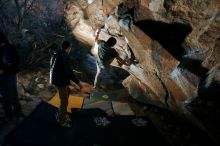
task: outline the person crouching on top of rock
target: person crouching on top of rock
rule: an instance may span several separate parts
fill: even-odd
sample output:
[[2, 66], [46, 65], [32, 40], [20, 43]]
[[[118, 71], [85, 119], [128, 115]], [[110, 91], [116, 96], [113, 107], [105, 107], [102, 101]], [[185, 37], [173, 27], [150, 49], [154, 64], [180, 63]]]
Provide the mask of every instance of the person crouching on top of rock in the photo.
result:
[[69, 97], [70, 90], [68, 86], [70, 85], [70, 81], [72, 81], [76, 83], [80, 88], [82, 87], [79, 80], [76, 78], [72, 70], [71, 69], [70, 63], [70, 59], [69, 55], [72, 47], [68, 41], [64, 41], [62, 44], [62, 47], [60, 51], [52, 56], [50, 62], [50, 80], [51, 84], [55, 85], [59, 93], [60, 103], [59, 111], [58, 112], [56, 116], [57, 121], [59, 122], [62, 127], [71, 127], [70, 121], [71, 123], [71, 121], [67, 114], [68, 99]]
[[102, 29], [98, 29], [97, 35], [96, 36], [95, 41], [98, 45], [98, 52], [96, 60], [96, 64], [97, 70], [94, 82], [94, 87], [93, 85], [94, 90], [96, 88], [99, 81], [100, 74], [102, 73], [104, 69], [109, 69], [111, 62], [116, 58], [120, 67], [121, 66], [124, 64], [128, 66], [130, 65], [129, 63], [120, 58], [120, 57], [117, 51], [113, 48], [117, 42], [117, 41], [114, 37], [110, 37], [107, 41], [101, 40], [99, 40], [99, 34], [101, 30]]

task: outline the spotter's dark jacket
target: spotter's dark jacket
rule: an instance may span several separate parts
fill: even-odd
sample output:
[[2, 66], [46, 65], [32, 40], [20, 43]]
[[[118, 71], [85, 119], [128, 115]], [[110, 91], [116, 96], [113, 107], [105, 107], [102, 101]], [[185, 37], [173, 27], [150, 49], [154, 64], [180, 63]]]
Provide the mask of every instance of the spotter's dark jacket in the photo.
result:
[[75, 76], [71, 68], [70, 62], [70, 58], [68, 54], [63, 50], [62, 50], [58, 52], [53, 54], [50, 61], [50, 83], [57, 86], [66, 86], [70, 85], [70, 80], [78, 84], [79, 82], [79, 81]]

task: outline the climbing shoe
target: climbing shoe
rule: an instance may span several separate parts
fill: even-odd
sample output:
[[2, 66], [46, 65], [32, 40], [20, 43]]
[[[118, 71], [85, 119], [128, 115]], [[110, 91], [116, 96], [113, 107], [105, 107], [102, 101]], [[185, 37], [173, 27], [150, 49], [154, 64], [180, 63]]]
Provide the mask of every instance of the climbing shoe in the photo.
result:
[[69, 115], [66, 115], [66, 121], [68, 122], [72, 122], [71, 117], [70, 119]]
[[57, 122], [63, 127], [70, 128], [71, 127], [71, 123], [70, 125], [71, 120], [69, 116], [70, 115], [65, 115], [65, 119], [61, 120], [59, 116], [59, 113], [56, 113], [55, 116]]
[[65, 121], [66, 122], [60, 123], [61, 127], [67, 128], [71, 128], [73, 126], [71, 124]]

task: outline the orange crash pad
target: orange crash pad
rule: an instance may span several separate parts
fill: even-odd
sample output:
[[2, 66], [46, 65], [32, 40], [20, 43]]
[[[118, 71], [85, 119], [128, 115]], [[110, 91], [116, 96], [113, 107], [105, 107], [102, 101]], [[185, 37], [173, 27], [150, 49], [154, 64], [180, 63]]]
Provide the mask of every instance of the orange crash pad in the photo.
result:
[[[83, 104], [84, 98], [79, 96], [70, 95], [69, 98], [69, 102], [67, 110], [68, 112], [72, 112], [71, 111], [72, 108], [76, 108], [81, 109]], [[56, 107], [59, 107], [60, 105], [60, 100], [58, 92], [51, 100], [50, 99], [48, 103]]]

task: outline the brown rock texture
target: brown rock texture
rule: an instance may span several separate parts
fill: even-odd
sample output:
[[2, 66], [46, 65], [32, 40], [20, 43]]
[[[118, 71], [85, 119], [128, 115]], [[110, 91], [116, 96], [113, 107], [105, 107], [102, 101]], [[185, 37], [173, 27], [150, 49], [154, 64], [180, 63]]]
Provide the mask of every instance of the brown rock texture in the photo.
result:
[[[128, 66], [119, 66], [116, 60], [112, 61], [112, 65], [128, 71], [129, 75], [122, 83], [124, 87], [128, 90], [132, 98], [141, 103], [150, 104], [182, 114], [196, 125], [202, 129], [208, 130], [209, 136], [213, 138], [217, 135], [215, 139], [219, 139], [220, 135], [219, 131], [219, 118], [220, 66], [220, 0], [102, 0], [65, 0], [61, 1], [57, 0], [49, 1], [40, 0], [35, 2], [32, 9], [29, 10], [24, 18], [22, 23], [18, 23], [18, 18], [15, 4], [10, 0], [1, 11], [5, 13], [0, 13], [0, 18], [4, 18], [0, 24], [5, 27], [9, 40], [24, 50], [21, 50], [22, 58], [26, 64], [47, 64], [40, 61], [49, 59], [48, 51], [54, 44], [58, 47], [66, 36], [65, 32], [70, 30], [72, 35], [86, 48], [94, 48], [89, 50], [94, 56], [98, 53], [94, 46], [96, 30], [101, 27], [100, 39], [106, 40], [113, 35], [117, 40], [115, 48], [122, 59], [130, 59], [132, 65]], [[23, 106], [27, 106], [29, 111], [40, 99], [47, 100], [52, 97], [55, 91], [48, 83], [48, 74], [42, 74], [38, 72], [19, 74], [18, 86], [19, 88], [19, 96]], [[119, 9], [120, 4], [124, 4], [122, 10]], [[2, 22], [11, 22], [10, 25]], [[13, 37], [19, 38], [16, 41]], [[131, 23], [130, 16], [132, 19], [133, 24]], [[87, 68], [94, 71], [95, 69]], [[80, 62], [83, 66], [84, 62]], [[107, 88], [110, 88], [107, 83]]]
[[[69, 17], [69, 13], [72, 11], [72, 7], [77, 7], [77, 12], [81, 14], [80, 19], [76, 25], [70, 24], [73, 29], [73, 33], [81, 42], [85, 42], [90, 45], [94, 45], [95, 30], [103, 26], [100, 36], [101, 39], [106, 40], [111, 36], [115, 36], [118, 42], [115, 47], [123, 59], [131, 58], [133, 54], [133, 63], [129, 66], [122, 65], [122, 68], [130, 73], [130, 76], [124, 80], [123, 84], [128, 90], [132, 97], [141, 102], [148, 103], [175, 111], [185, 112], [185, 106], [198, 97], [198, 89], [201, 83], [201, 79], [205, 77], [208, 71], [219, 63], [220, 59], [220, 24], [220, 2], [217, 0], [135, 0], [106, 0], [102, 3], [101, 1], [95, 0], [90, 4], [85, 7], [72, 3], [68, 4], [69, 8], [66, 11], [68, 22], [76, 21], [77, 18]], [[134, 24], [129, 32], [119, 24], [121, 18], [116, 14], [119, 3], [123, 3], [127, 7], [129, 15], [133, 17]], [[111, 64], [117, 66], [116, 60]], [[84, 28], [81, 31], [78, 27]]]
[[[219, 132], [215, 128], [219, 126], [202, 117], [208, 117], [218, 123], [218, 118], [214, 118], [219, 110], [218, 106], [219, 102], [218, 98], [219, 94], [219, 83], [220, 39], [220, 2], [217, 0], [135, 0], [105, 0], [103, 5], [99, 0], [94, 0], [93, 3], [85, 7], [81, 7], [75, 3], [69, 4], [71, 7], [66, 12], [69, 23], [76, 20], [72, 17], [68, 17], [69, 12], [73, 6], [78, 8], [78, 12], [83, 12], [83, 15], [80, 15], [80, 19], [76, 25], [70, 24], [74, 35], [82, 42], [94, 46], [95, 32], [97, 28], [103, 27], [99, 37], [105, 41], [112, 36], [116, 37], [117, 43], [115, 47], [122, 58], [126, 59], [130, 58], [132, 63], [129, 67], [124, 65], [121, 68], [129, 72], [130, 76], [123, 81], [123, 85], [134, 99], [142, 103], [151, 104], [174, 111], [180, 114], [209, 134], [209, 136], [218, 141]], [[133, 19], [133, 26], [131, 22], [130, 30], [124, 24], [120, 24], [120, 20], [127, 18], [120, 15], [130, 15]], [[212, 112], [214, 114], [207, 114], [207, 112], [197, 112], [198, 107], [202, 107], [203, 110]], [[121, 11], [119, 8], [119, 3], [123, 3], [125, 7]], [[116, 61], [113, 61], [112, 65], [119, 67]], [[84, 29], [77, 29], [79, 27]]]

